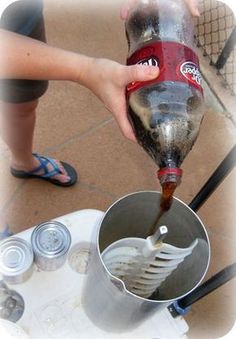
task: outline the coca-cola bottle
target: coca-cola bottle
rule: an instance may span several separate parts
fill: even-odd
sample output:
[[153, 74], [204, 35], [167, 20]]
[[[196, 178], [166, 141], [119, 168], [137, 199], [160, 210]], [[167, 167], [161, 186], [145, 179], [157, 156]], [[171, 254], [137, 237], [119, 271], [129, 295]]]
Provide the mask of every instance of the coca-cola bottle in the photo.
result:
[[127, 64], [138, 64], [158, 66], [160, 70], [159, 78], [145, 82], [133, 82], [127, 88], [128, 112], [136, 137], [139, 143], [157, 164], [159, 168], [158, 175], [162, 189], [162, 209], [169, 210], [174, 190], [180, 182], [182, 173], [180, 167], [184, 159], [192, 147], [197, 137], [203, 115], [203, 91], [201, 85], [201, 75], [199, 69], [199, 61], [195, 51], [194, 42], [194, 24], [190, 11], [183, 0], [138, 0], [130, 12], [125, 23], [126, 32], [129, 49]]

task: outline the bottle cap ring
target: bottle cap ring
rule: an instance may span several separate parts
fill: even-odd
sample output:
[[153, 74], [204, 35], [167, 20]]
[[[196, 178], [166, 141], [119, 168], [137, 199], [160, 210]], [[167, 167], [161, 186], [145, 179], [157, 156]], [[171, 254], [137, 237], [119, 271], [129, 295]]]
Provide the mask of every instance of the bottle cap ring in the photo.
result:
[[182, 169], [175, 167], [171, 168], [168, 167], [161, 169], [157, 172], [158, 176], [158, 178], [160, 178], [165, 175], [177, 175], [175, 176], [181, 177], [182, 175], [182, 171], [183, 173]]

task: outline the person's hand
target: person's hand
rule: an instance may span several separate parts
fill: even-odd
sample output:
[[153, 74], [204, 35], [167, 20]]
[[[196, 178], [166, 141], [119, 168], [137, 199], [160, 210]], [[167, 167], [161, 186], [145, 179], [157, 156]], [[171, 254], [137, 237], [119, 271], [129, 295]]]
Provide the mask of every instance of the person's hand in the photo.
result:
[[158, 67], [137, 65], [125, 66], [113, 61], [106, 59], [93, 59], [93, 64], [90, 72], [87, 72], [83, 82], [85, 86], [91, 90], [104, 104], [107, 109], [113, 114], [124, 136], [128, 139], [137, 142], [134, 133], [127, 116], [126, 87], [129, 83], [136, 81], [147, 81], [155, 78], [159, 75], [159, 71]]
[[[122, 20], [126, 20], [128, 16], [130, 11], [135, 5], [139, 0], [126, 0], [124, 4], [121, 8], [120, 12], [120, 16]], [[198, 17], [200, 14], [198, 8], [198, 0], [184, 0], [190, 11], [193, 16]]]

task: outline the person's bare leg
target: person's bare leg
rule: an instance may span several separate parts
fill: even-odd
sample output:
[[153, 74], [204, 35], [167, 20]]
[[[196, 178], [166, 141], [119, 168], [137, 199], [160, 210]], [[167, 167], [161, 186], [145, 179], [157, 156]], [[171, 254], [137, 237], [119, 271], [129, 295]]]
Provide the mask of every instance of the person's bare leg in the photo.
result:
[[[1, 128], [1, 134], [3, 139], [9, 147], [12, 156], [11, 161], [11, 167], [18, 170], [29, 171], [33, 170], [39, 166], [39, 161], [32, 155], [33, 143], [33, 137], [35, 125], [36, 115], [36, 109], [38, 104], [37, 100], [30, 102], [17, 104], [2, 102], [0, 102], [1, 118], [0, 126]], [[70, 180], [65, 171], [63, 167], [59, 165], [61, 170], [63, 174], [56, 175], [52, 177], [64, 183]], [[48, 170], [51, 170], [50, 164]]]

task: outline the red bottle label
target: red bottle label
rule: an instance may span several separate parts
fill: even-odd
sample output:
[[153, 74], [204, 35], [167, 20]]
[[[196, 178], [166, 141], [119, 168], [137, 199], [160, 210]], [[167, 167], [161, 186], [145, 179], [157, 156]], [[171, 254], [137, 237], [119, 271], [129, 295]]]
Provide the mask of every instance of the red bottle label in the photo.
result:
[[191, 49], [179, 43], [173, 42], [163, 42], [159, 41], [154, 43], [146, 45], [146, 46], [136, 51], [131, 57], [127, 59], [127, 65], [141, 64], [143, 65], [158, 66], [160, 70], [159, 77], [150, 81], [130, 83], [127, 87], [127, 92], [128, 96], [131, 92], [148, 85], [165, 81], [177, 81], [186, 83], [194, 87], [202, 93], [204, 92], [201, 85], [202, 79], [199, 69], [199, 61], [195, 52]]

